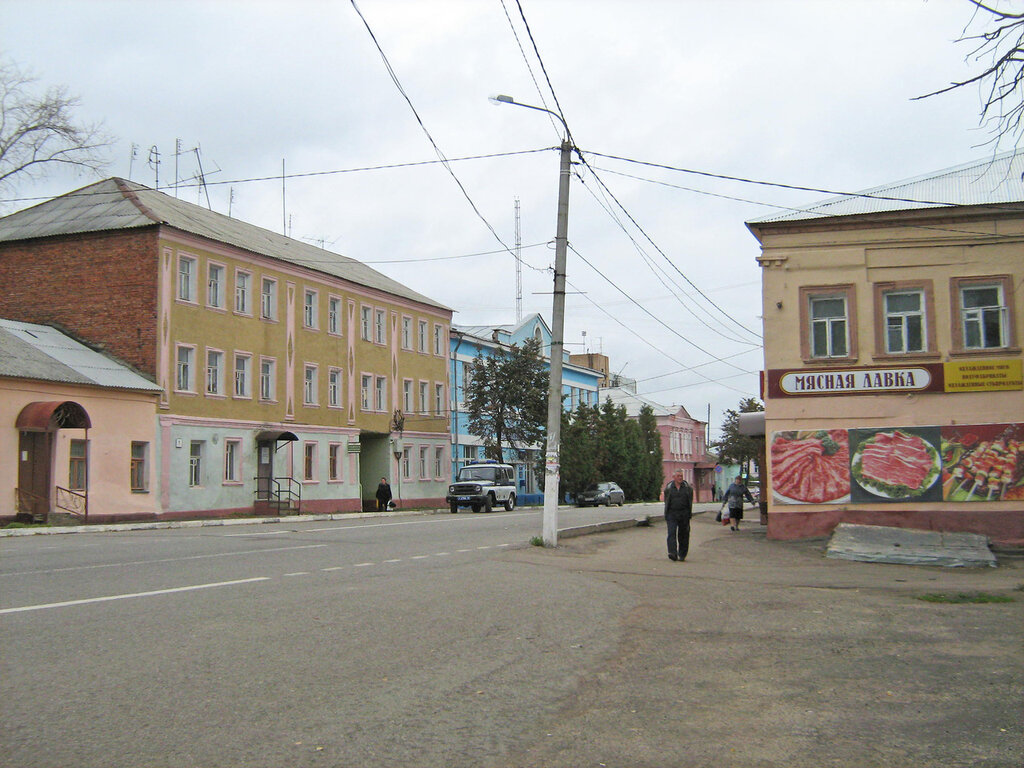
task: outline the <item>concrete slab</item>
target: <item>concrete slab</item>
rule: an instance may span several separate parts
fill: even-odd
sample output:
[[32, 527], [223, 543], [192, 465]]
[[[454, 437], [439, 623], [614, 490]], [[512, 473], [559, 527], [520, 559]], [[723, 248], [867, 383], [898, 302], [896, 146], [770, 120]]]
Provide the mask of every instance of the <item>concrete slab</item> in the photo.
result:
[[827, 557], [832, 558], [871, 562], [958, 567], [997, 567], [995, 555], [990, 551], [987, 537], [977, 534], [928, 531], [890, 527], [860, 525], [841, 523], [834, 531], [826, 552]]

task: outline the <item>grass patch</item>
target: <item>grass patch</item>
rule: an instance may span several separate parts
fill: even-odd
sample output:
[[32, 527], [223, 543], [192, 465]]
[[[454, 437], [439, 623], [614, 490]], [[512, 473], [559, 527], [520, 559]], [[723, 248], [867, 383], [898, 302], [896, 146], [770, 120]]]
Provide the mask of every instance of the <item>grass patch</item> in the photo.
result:
[[542, 536], [535, 536], [530, 539], [530, 544], [534, 546], [538, 546], [543, 547], [544, 543]]
[[49, 527], [49, 523], [30, 523], [15, 521], [2, 526], [3, 529], [12, 529], [35, 528], [44, 528]]
[[930, 593], [917, 596], [917, 599], [928, 602], [937, 603], [961, 604], [974, 603], [972, 604], [987, 603], [1006, 603], [1016, 601], [1013, 597], [1005, 595], [997, 595], [981, 592], [974, 592], [970, 593], [961, 592], [957, 593]]

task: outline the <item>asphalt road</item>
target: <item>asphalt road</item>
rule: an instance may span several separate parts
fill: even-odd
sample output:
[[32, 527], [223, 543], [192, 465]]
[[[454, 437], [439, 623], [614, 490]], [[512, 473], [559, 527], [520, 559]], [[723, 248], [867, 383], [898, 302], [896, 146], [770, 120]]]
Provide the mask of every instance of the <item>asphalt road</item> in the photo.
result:
[[[1024, 764], [1024, 559], [1000, 558], [1000, 568], [964, 569], [860, 563], [823, 558], [824, 542], [770, 542], [751, 520], [735, 535], [704, 514], [694, 519], [691, 553], [684, 564], [666, 560], [663, 524], [571, 539], [552, 551], [524, 543], [539, 532], [539, 512], [364, 521], [0, 539], [0, 712], [0, 766], [44, 766], [276, 766], [689, 767], [1019, 767]], [[977, 604], [931, 603], [917, 598], [933, 592], [985, 592], [1013, 602]], [[606, 510], [564, 511], [565, 525], [574, 514], [603, 515]]]

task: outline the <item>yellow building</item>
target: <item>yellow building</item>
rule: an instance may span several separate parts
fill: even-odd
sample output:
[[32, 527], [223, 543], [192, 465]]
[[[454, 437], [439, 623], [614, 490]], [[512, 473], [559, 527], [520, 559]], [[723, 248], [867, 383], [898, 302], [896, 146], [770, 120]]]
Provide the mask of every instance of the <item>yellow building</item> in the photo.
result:
[[840, 522], [984, 533], [997, 541], [1024, 541], [1024, 394], [1021, 341], [1024, 336], [1024, 152], [1016, 152], [826, 202], [807, 209], [747, 223], [761, 244], [765, 354], [764, 390], [767, 451], [769, 537], [789, 538], [825, 535]]
[[159, 385], [155, 463], [162, 516], [220, 515], [270, 510], [316, 512], [351, 511], [371, 504], [380, 477], [387, 477], [401, 506], [437, 504], [446, 491], [450, 467], [447, 402], [447, 344], [451, 310], [356, 261], [216, 213], [115, 177], [0, 219], [0, 284], [12, 288], [0, 294], [0, 317], [55, 325], [125, 361]]

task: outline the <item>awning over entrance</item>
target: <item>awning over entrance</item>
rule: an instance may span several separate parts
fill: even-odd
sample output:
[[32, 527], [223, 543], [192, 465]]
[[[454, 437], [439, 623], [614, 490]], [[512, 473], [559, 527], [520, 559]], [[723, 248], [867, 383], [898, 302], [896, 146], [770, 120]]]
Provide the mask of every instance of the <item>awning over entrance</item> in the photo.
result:
[[758, 412], [742, 413], [738, 414], [738, 431], [740, 435], [749, 436], [765, 436], [765, 412]]
[[273, 442], [298, 441], [298, 437], [293, 432], [282, 430], [266, 430], [259, 432], [256, 436], [257, 442]]
[[21, 411], [16, 420], [16, 428], [23, 430], [46, 431], [53, 431], [64, 428], [79, 429], [91, 429], [91, 421], [85, 409], [80, 405], [72, 401], [40, 402], [28, 403]]

